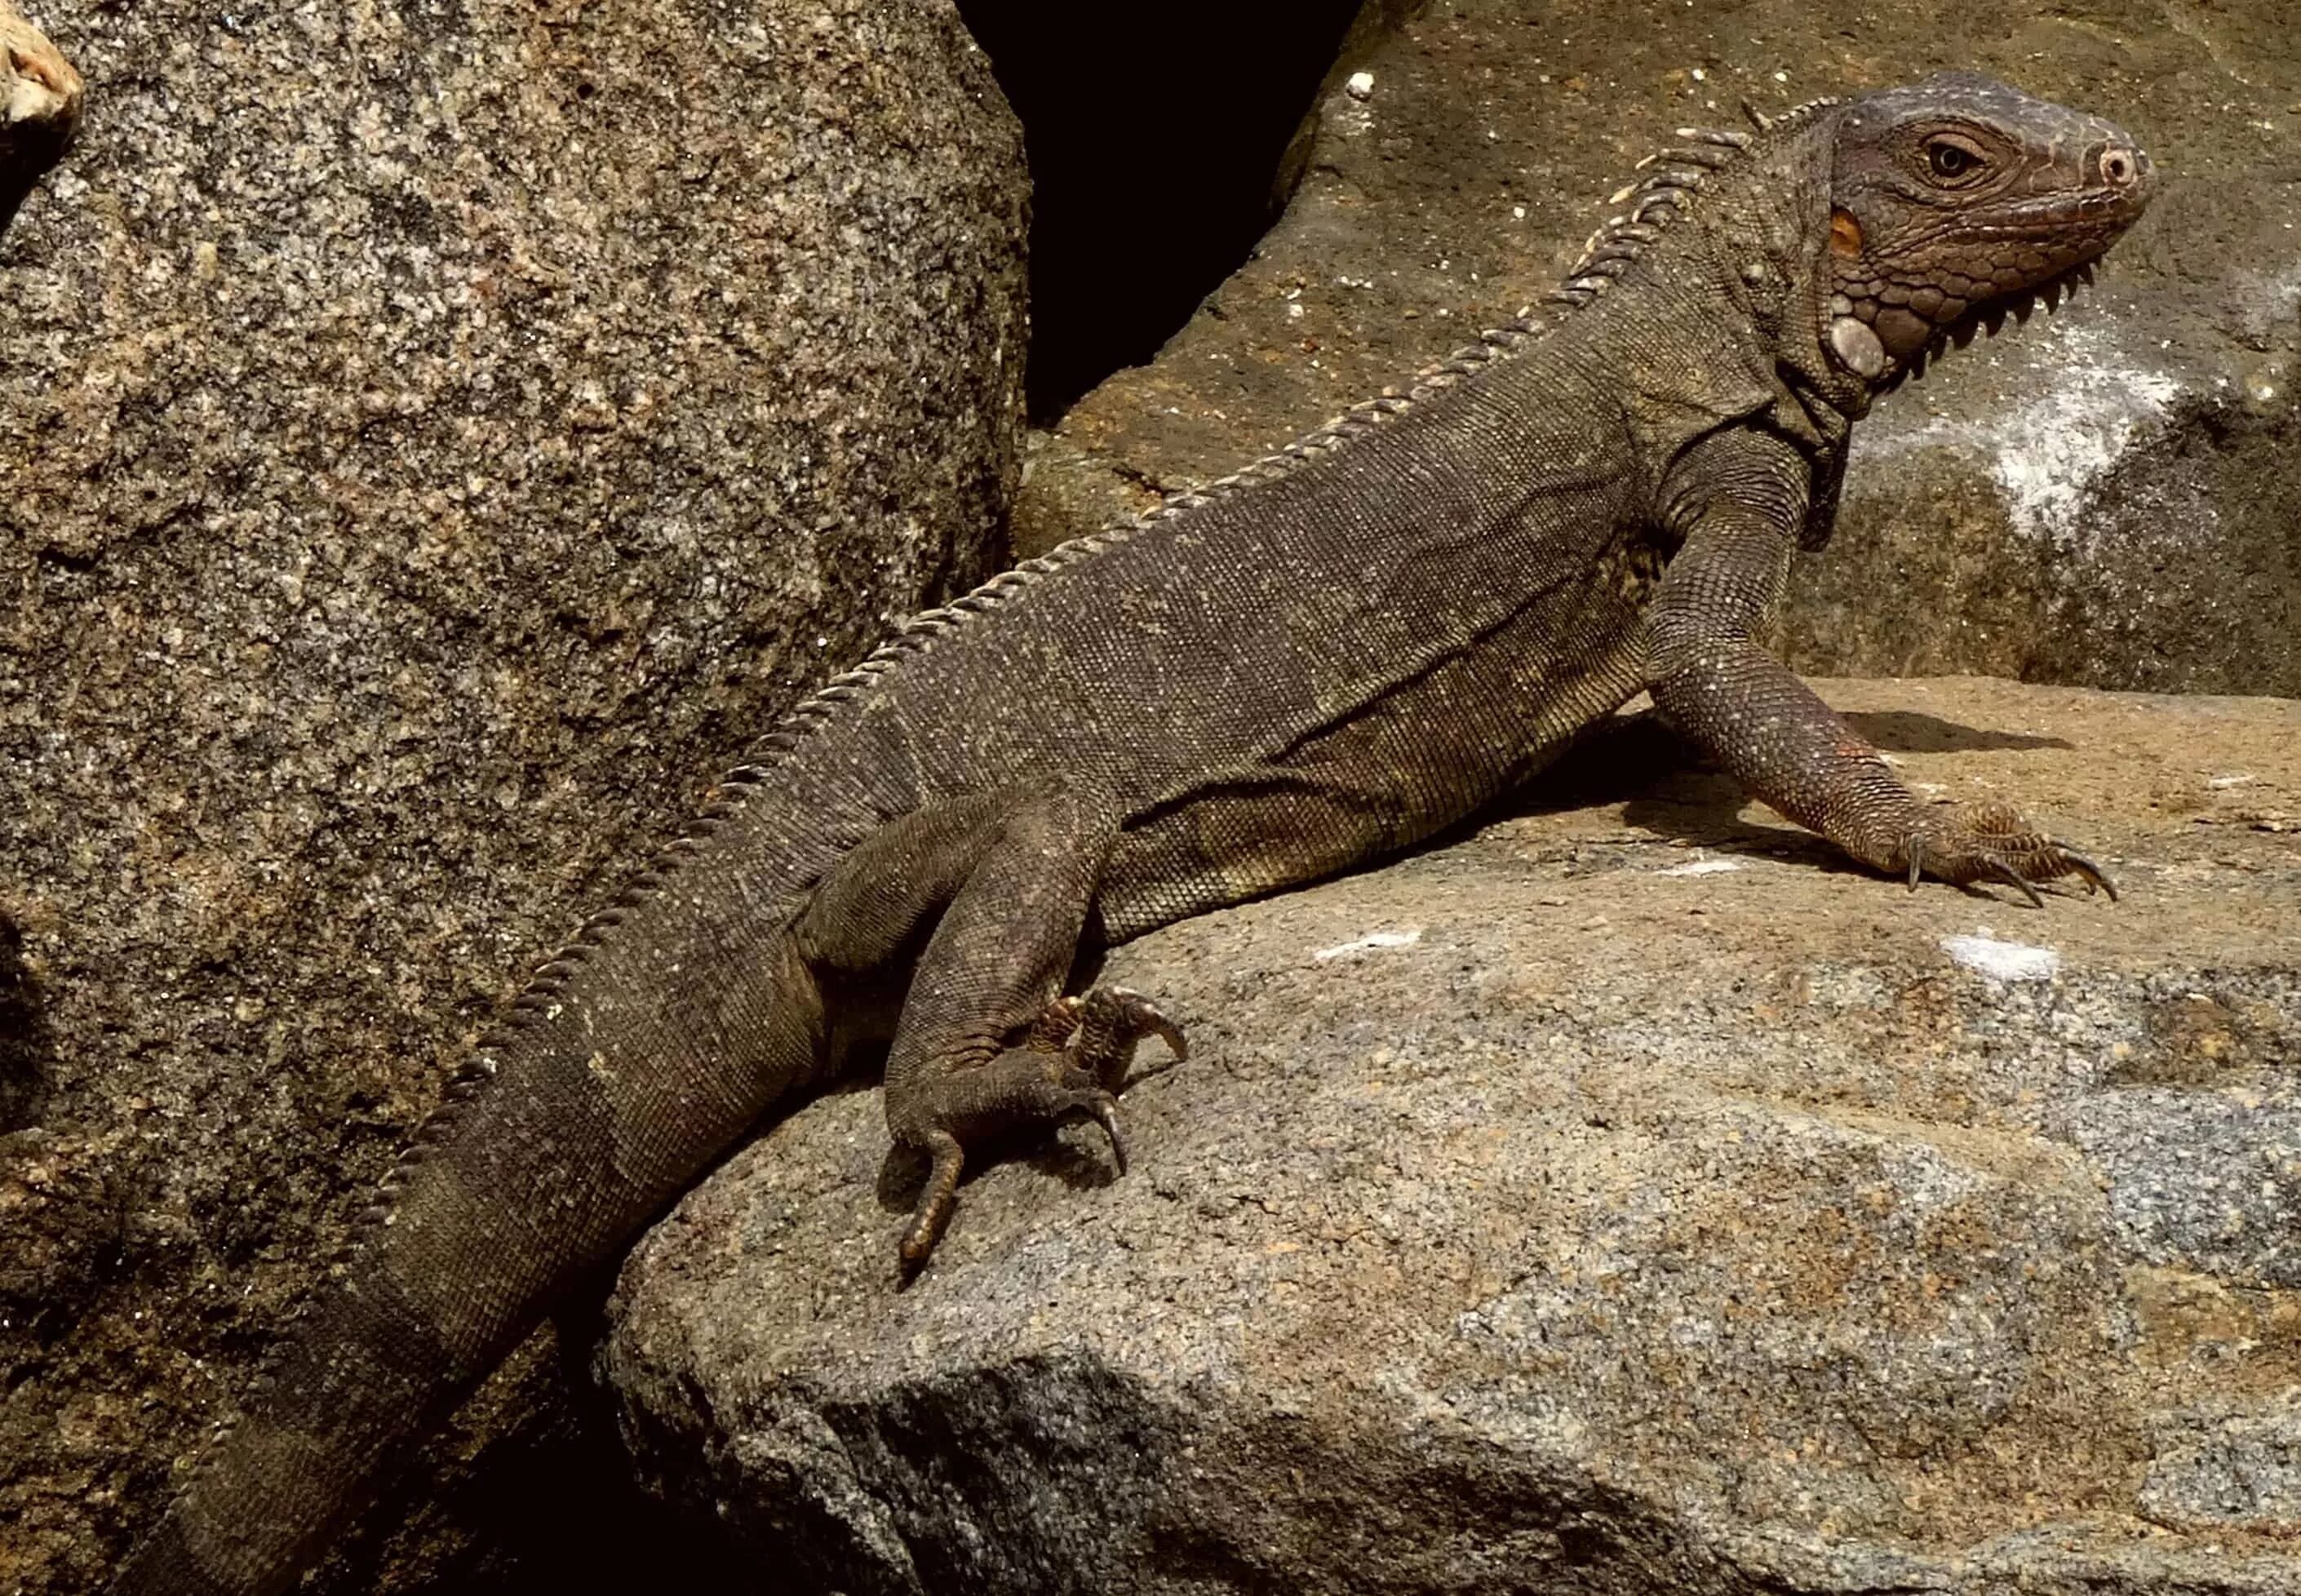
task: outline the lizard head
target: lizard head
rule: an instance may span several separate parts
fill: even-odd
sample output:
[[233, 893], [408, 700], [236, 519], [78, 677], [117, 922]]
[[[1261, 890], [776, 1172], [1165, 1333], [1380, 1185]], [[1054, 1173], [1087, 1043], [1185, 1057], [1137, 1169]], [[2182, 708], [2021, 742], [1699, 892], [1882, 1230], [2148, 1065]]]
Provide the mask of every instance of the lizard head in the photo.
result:
[[2023, 320], [2040, 299], [2051, 309], [2079, 282], [2090, 280], [2091, 264], [2143, 213], [2154, 187], [2153, 163], [2133, 138], [2110, 122], [2038, 99], [1983, 76], [1942, 73], [1914, 85], [1869, 94], [1845, 103], [1835, 118], [1822, 347], [1842, 370], [1876, 389], [1922, 372], [1926, 357], [1951, 341], [1962, 346], [1982, 326], [1994, 333], [2009, 313]]

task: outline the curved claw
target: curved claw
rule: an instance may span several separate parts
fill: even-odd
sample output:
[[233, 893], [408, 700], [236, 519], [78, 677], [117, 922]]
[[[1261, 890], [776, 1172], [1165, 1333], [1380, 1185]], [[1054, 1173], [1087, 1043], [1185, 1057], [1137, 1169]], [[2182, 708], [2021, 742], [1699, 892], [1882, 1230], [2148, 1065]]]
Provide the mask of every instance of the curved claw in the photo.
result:
[[913, 1218], [898, 1247], [902, 1278], [907, 1282], [923, 1269], [941, 1237], [955, 1207], [958, 1183], [964, 1166], [964, 1149], [957, 1139], [945, 1132], [935, 1132], [925, 1145], [933, 1161], [930, 1174], [915, 1207]]
[[2021, 891], [2033, 907], [2044, 908], [2044, 899], [2028, 878], [2011, 864], [1994, 855], [1987, 855], [1985, 874], [1987, 879], [2014, 886]]
[[1907, 890], [1915, 893], [1920, 883], [1924, 847], [1922, 835], [1912, 835], [1906, 845], [1908, 859]]
[[1104, 1130], [1109, 1140], [1117, 1173], [1123, 1175], [1127, 1172], [1129, 1161], [1126, 1142], [1117, 1122], [1115, 1099], [1106, 1093], [1100, 1095], [1088, 1110]]
[[1179, 1064], [1188, 1058], [1188, 1044], [1183, 1029], [1153, 1009], [1149, 1030], [1165, 1043], [1172, 1056], [1172, 1063]]
[[2104, 893], [2112, 902], [2119, 901], [2119, 894], [2113, 882], [2092, 860], [2084, 856], [2063, 849], [2056, 845], [2058, 857], [2067, 872], [2077, 874], [2084, 882], [2089, 895], [2097, 890]]
[[1187, 1058], [1187, 1045], [1183, 1031], [1149, 999], [1131, 988], [1114, 987], [1108, 990], [1113, 998], [1124, 1002], [1127, 1026], [1134, 1038], [1154, 1034], [1166, 1044], [1176, 1063]]

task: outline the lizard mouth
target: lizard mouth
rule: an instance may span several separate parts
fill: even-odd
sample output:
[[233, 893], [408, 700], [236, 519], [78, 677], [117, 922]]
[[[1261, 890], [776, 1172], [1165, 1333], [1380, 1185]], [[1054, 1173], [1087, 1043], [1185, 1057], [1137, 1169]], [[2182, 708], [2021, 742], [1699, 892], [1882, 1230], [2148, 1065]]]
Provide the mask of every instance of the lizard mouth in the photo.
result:
[[2090, 257], [2021, 291], [1980, 303], [1936, 329], [1923, 345], [1908, 356], [1895, 359], [1875, 389], [1881, 395], [1923, 376], [1930, 362], [1952, 347], [1964, 348], [1979, 335], [1996, 336], [2009, 320], [2024, 324], [2041, 306], [2049, 315], [2094, 283], [2096, 257]]

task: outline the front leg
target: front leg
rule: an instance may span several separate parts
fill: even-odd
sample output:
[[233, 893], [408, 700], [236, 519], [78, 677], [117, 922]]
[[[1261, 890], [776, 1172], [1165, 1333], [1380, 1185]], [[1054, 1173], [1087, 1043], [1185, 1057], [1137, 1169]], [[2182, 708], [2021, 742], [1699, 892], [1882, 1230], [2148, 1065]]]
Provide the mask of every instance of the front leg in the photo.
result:
[[1770, 435], [1736, 431], [1714, 438], [1688, 455], [1674, 471], [1665, 497], [1671, 521], [1686, 532], [1649, 609], [1650, 689], [1663, 715], [1723, 765], [1748, 791], [1872, 868], [1906, 877], [1912, 889], [1923, 874], [1959, 884], [1992, 881], [2012, 885], [2039, 904], [2034, 882], [2071, 875], [2116, 896], [2111, 882], [2093, 863], [2027, 824], [2001, 803], [1947, 812], [1924, 805], [1831, 708], [1755, 640], [1781, 596], [1807, 514], [1812, 467], [1788, 443]]

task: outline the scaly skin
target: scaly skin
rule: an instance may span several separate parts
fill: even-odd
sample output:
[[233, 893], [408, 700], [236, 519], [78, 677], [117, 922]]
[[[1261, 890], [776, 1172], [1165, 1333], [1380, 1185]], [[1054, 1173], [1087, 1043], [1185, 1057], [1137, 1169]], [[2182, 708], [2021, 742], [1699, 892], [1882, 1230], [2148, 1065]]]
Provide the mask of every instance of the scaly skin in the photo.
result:
[[893, 1009], [886, 1103], [892, 1136], [933, 1164], [899, 1256], [920, 1267], [949, 1222], [968, 1146], [1017, 1124], [1092, 1116], [1117, 1135], [1115, 1098], [1140, 1037], [1181, 1038], [1146, 999], [1109, 990], [1061, 996], [1081, 948], [1307, 880], [1423, 839], [1531, 773], [1640, 689], [1757, 795], [1879, 871], [2016, 885], [2099, 871], [2002, 811], [1957, 817], [1921, 806], [1843, 723], [1753, 641], [1796, 548], [1827, 539], [1851, 423], [1941, 339], [2091, 261], [2143, 209], [2148, 162], [2118, 129], [1962, 75], [1792, 113], [1759, 134], [1686, 135], [1555, 297], [1554, 325], [1519, 324], [1455, 356], [1405, 400], [1382, 400], [1222, 486], [1059, 551], [930, 616], [802, 709], [668, 862], [544, 972], [388, 1193], [384, 1210], [246, 1420], [221, 1443], [114, 1588], [124, 1596], [279, 1592], [368, 1499], [405, 1445], [465, 1392], [575, 1277], [612, 1253], [762, 1113], [812, 1082], [842, 1040]]

